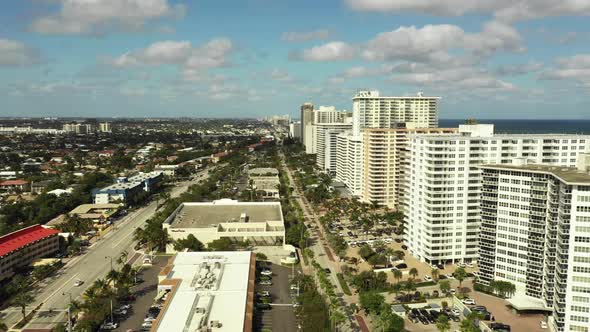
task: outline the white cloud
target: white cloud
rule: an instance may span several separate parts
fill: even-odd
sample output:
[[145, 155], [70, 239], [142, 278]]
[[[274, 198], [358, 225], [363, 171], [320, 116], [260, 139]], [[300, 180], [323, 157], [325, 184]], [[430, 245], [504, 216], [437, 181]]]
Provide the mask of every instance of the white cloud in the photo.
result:
[[35, 64], [41, 62], [41, 58], [39, 53], [36, 49], [31, 48], [20, 42], [12, 40], [4, 39], [0, 39], [0, 66], [23, 66]]
[[460, 16], [469, 13], [477, 13], [492, 14], [498, 19], [511, 22], [525, 20], [547, 17], [564, 16], [590, 16], [590, 1], [586, 0], [520, 0], [516, 1], [512, 0], [448, 0], [444, 1], [438, 0], [346, 0], [346, 3], [352, 8], [359, 11], [384, 12], [415, 12], [441, 16]]
[[318, 30], [303, 32], [297, 32], [293, 31], [289, 32], [284, 32], [281, 37], [281, 40], [289, 42], [304, 42], [314, 40], [324, 40], [328, 38], [332, 35], [331, 31], [327, 29], [318, 29]]
[[436, 25], [426, 25], [420, 28], [413, 26], [402, 26], [395, 30], [380, 33], [364, 44], [353, 45], [342, 42], [332, 42], [307, 49], [295, 54], [294, 58], [306, 61], [322, 61], [347, 60], [359, 55], [367, 60], [380, 61], [405, 60], [409, 61], [446, 63], [455, 57], [449, 54], [457, 50], [469, 56], [478, 58], [503, 51], [518, 52], [524, 51], [520, 34], [513, 27], [500, 22], [492, 21], [484, 24], [481, 32], [475, 33], [467, 33], [460, 26], [446, 24]]
[[270, 74], [271, 79], [276, 80], [274, 81], [290, 82], [294, 80], [294, 78], [286, 71], [278, 69], [273, 69]]
[[536, 72], [543, 68], [543, 64], [540, 62], [533, 62], [535, 61], [523, 64], [510, 64], [498, 66], [494, 71], [497, 75], [506, 76], [513, 76], [524, 75]]
[[30, 25], [30, 29], [35, 32], [45, 34], [103, 34], [115, 30], [140, 30], [150, 20], [174, 17], [183, 17], [185, 12], [185, 5], [170, 5], [167, 0], [58, 0], [61, 6], [58, 13], [53, 14], [35, 19]]
[[353, 46], [344, 42], [338, 41], [334, 41], [318, 46], [306, 49], [299, 53], [292, 53], [290, 56], [291, 59], [307, 61], [316, 61], [320, 62], [342, 60], [349, 60], [355, 57], [357, 53], [357, 49]]
[[585, 87], [590, 87], [590, 54], [579, 54], [571, 57], [564, 57], [556, 59], [554, 67], [540, 73], [539, 78], [545, 80], [570, 80]]
[[229, 64], [228, 58], [233, 49], [231, 40], [224, 38], [217, 38], [197, 47], [193, 47], [190, 41], [164, 41], [156, 42], [143, 49], [127, 52], [115, 58], [103, 60], [108, 64], [118, 67], [145, 66], [174, 65], [181, 67], [184, 77], [194, 80], [202, 75], [207, 69], [225, 66]]
[[401, 27], [393, 31], [380, 33], [373, 39], [368, 42], [362, 55], [369, 60], [384, 60], [399, 59], [429, 61], [444, 61], [449, 58], [447, 51], [455, 49], [465, 50], [476, 55], [488, 55], [500, 51], [521, 51], [525, 49], [521, 45], [522, 41], [520, 36], [516, 30], [509, 26], [498, 22], [493, 21], [485, 24], [481, 32], [477, 33], [466, 33], [461, 27], [446, 24], [440, 25], [427, 25], [421, 28], [411, 27]]

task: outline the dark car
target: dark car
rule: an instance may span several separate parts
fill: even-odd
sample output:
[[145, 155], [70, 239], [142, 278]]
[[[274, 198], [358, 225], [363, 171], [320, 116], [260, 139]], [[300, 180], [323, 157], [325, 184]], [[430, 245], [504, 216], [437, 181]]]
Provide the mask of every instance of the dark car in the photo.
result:
[[266, 303], [257, 303], [256, 306], [258, 309], [265, 310], [270, 310], [271, 308], [270, 304]]
[[400, 243], [402, 242], [402, 239], [398, 238], [397, 239], [396, 237], [395, 242]]
[[397, 264], [395, 267], [398, 269], [403, 269], [408, 267], [406, 263], [399, 263], [401, 264]]
[[493, 323], [489, 325], [493, 332], [509, 332], [511, 331], [511, 327], [509, 325], [500, 323]]
[[403, 245], [400, 247], [404, 250], [407, 250], [409, 248], [405, 245]]
[[331, 270], [329, 268], [325, 268], [324, 270], [327, 274], [331, 274]]

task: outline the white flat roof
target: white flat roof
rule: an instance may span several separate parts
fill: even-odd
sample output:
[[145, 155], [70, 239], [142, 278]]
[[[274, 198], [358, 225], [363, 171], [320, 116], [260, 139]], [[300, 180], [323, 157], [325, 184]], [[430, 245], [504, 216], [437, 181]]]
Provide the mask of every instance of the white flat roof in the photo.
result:
[[527, 310], [551, 311], [551, 308], [547, 307], [543, 301], [543, 300], [522, 294], [518, 294], [513, 297], [508, 299], [507, 298], [507, 302], [515, 309], [519, 311]]
[[249, 276], [252, 256], [250, 250], [240, 252], [186, 252], [178, 253], [174, 261], [174, 265], [165, 279], [180, 279], [180, 283], [158, 325], [157, 331], [165, 332], [186, 330], [191, 331], [200, 330], [199, 326], [210, 326], [211, 322], [216, 321], [221, 325], [212, 331], [227, 332], [243, 331], [246, 314], [246, 305], [248, 293]]

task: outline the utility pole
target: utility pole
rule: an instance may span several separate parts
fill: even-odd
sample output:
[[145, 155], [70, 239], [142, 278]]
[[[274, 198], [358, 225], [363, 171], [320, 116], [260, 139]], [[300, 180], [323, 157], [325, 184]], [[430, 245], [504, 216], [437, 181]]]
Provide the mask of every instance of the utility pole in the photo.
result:
[[[72, 323], [71, 312], [72, 300], [72, 296], [70, 292], [67, 293], [69, 296], [69, 304], [67, 308], [68, 322], [68, 328], [67, 326], [68, 332], [72, 332]], [[61, 293], [63, 294], [62, 295], [66, 296], [66, 293]]]
[[113, 316], [113, 301], [111, 297], [110, 302], [110, 309], [111, 325], [114, 321]]

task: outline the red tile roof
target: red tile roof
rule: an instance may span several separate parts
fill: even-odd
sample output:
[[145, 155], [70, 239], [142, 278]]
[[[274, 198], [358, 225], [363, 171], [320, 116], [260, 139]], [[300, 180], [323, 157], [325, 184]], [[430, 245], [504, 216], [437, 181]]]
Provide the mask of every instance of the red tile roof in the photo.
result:
[[19, 185], [23, 185], [28, 184], [28, 181], [22, 180], [8, 180], [3, 182], [2, 183], [1, 181], [0, 186], [8, 186]]
[[40, 225], [34, 225], [0, 237], [0, 257], [4, 256], [27, 245], [31, 243], [59, 233], [57, 230], [49, 229], [44, 227]]

